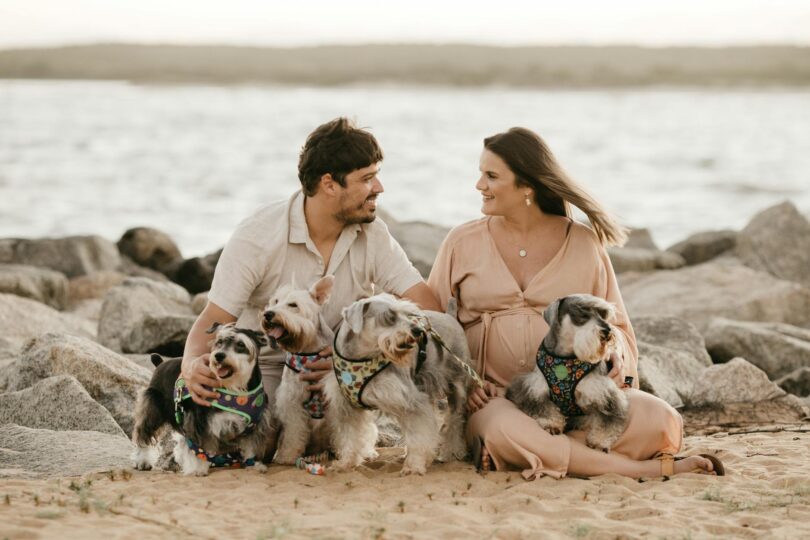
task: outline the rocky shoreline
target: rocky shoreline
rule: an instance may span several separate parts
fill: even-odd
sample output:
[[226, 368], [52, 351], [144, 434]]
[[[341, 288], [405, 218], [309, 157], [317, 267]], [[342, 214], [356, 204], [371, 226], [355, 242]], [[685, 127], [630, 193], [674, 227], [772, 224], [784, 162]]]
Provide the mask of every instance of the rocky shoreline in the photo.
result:
[[[194, 319], [203, 307], [220, 252], [186, 260], [168, 234], [144, 226], [126, 232], [117, 243], [95, 236], [36, 239], [0, 239], [0, 322], [5, 330], [0, 338], [0, 478], [80, 474], [129, 466], [130, 436], [136, 393], [150, 380], [149, 352], [178, 356]], [[639, 374], [641, 387], [667, 401], [685, 414], [687, 432], [695, 433], [763, 423], [801, 423], [810, 413], [810, 222], [789, 201], [759, 212], [742, 231], [714, 231], [697, 234], [662, 251], [644, 229], [634, 231], [627, 246], [609, 251], [639, 343]], [[398, 222], [385, 215], [384, 220], [422, 274], [427, 274], [447, 229], [422, 222]], [[395, 426], [383, 430], [389, 445], [396, 442]]]

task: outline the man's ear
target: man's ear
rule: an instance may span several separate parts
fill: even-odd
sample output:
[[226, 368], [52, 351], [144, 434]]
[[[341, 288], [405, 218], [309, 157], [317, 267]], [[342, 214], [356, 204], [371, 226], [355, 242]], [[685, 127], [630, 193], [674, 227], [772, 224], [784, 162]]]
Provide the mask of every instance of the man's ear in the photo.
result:
[[318, 305], [322, 305], [328, 301], [332, 291], [334, 283], [334, 275], [326, 275], [313, 284], [309, 291], [309, 293]]
[[368, 309], [369, 305], [367, 302], [356, 302], [343, 309], [342, 316], [348, 325], [350, 330], [356, 334], [358, 334], [362, 331], [364, 315]]
[[337, 195], [338, 189], [340, 185], [333, 177], [330, 172], [322, 175], [319, 182], [319, 189], [329, 196], [333, 196]]

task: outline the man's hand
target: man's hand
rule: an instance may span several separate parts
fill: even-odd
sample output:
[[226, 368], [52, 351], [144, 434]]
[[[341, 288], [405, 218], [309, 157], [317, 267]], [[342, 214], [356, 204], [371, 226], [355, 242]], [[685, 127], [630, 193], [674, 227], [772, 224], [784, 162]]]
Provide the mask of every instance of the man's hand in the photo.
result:
[[306, 368], [313, 371], [299, 374], [299, 379], [310, 383], [305, 389], [311, 392], [323, 390], [323, 383], [318, 382], [333, 369], [331, 357], [332, 353], [332, 346], [326, 348], [319, 352], [319, 360], [308, 362], [305, 365]]
[[209, 399], [215, 399], [219, 397], [219, 394], [210, 390], [209, 388], [215, 388], [220, 385], [219, 381], [215, 378], [214, 373], [208, 368], [209, 354], [206, 353], [193, 360], [187, 371], [182, 373], [191, 397], [193, 401], [199, 405], [209, 407], [210, 403]]
[[625, 387], [624, 370], [625, 366], [623, 356], [615, 351], [610, 354], [610, 360], [612, 363], [612, 368], [607, 376], [614, 380], [614, 381], [620, 389]]
[[483, 408], [488, 402], [491, 397], [497, 397], [497, 390], [494, 384], [485, 380], [483, 388], [476, 386], [468, 397], [467, 408], [470, 414], [474, 413]]

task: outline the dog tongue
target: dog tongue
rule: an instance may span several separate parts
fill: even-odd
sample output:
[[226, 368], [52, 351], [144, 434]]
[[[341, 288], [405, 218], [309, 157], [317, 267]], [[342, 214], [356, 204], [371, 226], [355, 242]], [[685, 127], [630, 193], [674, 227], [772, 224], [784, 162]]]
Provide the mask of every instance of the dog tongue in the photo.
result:
[[226, 377], [230, 375], [232, 371], [230, 368], [224, 367], [222, 367], [217, 370], [217, 375], [221, 378]]
[[269, 336], [273, 338], [277, 338], [281, 337], [284, 332], [283, 328], [279, 326], [274, 326], [268, 333]]

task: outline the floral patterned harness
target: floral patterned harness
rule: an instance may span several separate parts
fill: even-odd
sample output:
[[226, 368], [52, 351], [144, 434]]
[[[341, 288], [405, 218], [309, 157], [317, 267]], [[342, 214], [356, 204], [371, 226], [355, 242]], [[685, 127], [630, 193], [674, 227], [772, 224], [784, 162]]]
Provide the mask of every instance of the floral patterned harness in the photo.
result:
[[560, 357], [552, 355], [542, 344], [537, 353], [537, 366], [545, 377], [550, 389], [551, 400], [561, 411], [567, 417], [584, 415], [584, 413], [576, 403], [574, 393], [577, 385], [586, 375], [594, 370], [599, 365], [578, 360], [576, 357]]
[[[248, 422], [244, 434], [250, 433], [259, 421], [267, 402], [267, 397], [263, 389], [263, 384], [259, 383], [254, 389], [247, 392], [236, 392], [221, 388], [215, 389], [221, 396], [212, 402], [210, 406], [244, 417]], [[207, 452], [190, 438], [186, 438], [186, 443], [189, 449], [201, 460], [210, 462], [212, 467], [247, 467], [255, 465], [255, 460], [251, 458], [245, 460], [239, 451], [220, 454], [213, 454]], [[175, 419], [178, 425], [182, 426], [184, 414], [183, 402], [191, 397], [188, 389], [183, 378], [179, 377], [176, 382], [174, 388]]]
[[[307, 373], [313, 371], [305, 366], [308, 362], [331, 358], [330, 356], [323, 357], [316, 353], [293, 353], [287, 352], [285, 362], [286, 367], [297, 373]], [[315, 391], [310, 393], [309, 398], [301, 404], [313, 419], [320, 419], [324, 417], [325, 405], [324, 397], [322, 391]]]

